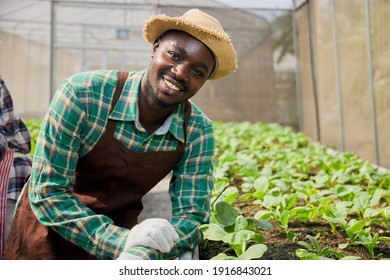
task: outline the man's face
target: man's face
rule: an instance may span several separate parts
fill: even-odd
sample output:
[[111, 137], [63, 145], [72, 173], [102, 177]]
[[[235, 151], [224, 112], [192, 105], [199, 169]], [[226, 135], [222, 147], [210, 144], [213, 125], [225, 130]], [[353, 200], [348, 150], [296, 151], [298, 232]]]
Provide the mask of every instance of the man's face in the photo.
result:
[[172, 107], [177, 105], [194, 96], [207, 80], [215, 65], [214, 57], [211, 51], [204, 44], [185, 32], [177, 31], [170, 31], [164, 35], [162, 39], [158, 40], [153, 46], [152, 53], [152, 60], [148, 70], [146, 82], [146, 91], [152, 98], [154, 103], [162, 107]]

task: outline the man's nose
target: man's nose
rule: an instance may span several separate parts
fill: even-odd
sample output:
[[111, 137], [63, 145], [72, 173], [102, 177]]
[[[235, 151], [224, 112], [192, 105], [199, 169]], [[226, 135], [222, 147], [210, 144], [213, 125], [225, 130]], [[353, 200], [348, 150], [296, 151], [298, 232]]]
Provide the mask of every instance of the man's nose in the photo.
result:
[[172, 68], [172, 73], [174, 73], [177, 79], [180, 80], [186, 81], [188, 80], [189, 68], [185, 63], [182, 63], [178, 64], [173, 67]]

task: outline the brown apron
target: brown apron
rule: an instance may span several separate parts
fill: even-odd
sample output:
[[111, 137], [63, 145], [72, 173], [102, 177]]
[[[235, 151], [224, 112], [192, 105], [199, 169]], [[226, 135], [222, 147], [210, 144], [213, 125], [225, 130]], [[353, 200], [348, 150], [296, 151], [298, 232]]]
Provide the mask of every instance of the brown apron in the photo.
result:
[[[179, 142], [176, 151], [154, 152], [135, 152], [126, 148], [113, 136], [117, 122], [113, 120], [108, 120], [107, 128], [101, 138], [89, 153], [80, 158], [76, 170], [76, 179], [74, 189], [74, 193], [77, 198], [96, 213], [105, 215], [111, 218], [115, 225], [131, 229], [137, 222], [137, 218], [143, 208], [141, 200], [144, 195], [169, 173], [173, 169], [184, 153], [185, 143]], [[28, 192], [29, 184], [27, 183], [19, 204], [12, 224], [7, 246], [5, 259], [97, 259], [62, 237], [52, 229], [41, 224], [32, 212], [28, 198]], [[112, 103], [113, 109], [120, 96], [125, 81], [128, 73], [120, 72], [116, 89]], [[185, 122], [184, 126], [185, 132], [191, 111], [191, 106], [187, 100], [185, 107]]]

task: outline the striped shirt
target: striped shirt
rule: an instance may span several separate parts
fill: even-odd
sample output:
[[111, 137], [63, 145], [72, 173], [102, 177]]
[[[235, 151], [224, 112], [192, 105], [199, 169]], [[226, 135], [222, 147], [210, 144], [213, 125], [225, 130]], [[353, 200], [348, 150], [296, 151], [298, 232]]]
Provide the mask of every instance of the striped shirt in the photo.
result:
[[31, 139], [30, 134], [26, 126], [22, 120], [18, 115], [14, 107], [12, 98], [4, 80], [0, 86], [0, 160], [2, 160], [7, 149], [12, 149], [14, 152], [14, 158], [9, 176], [9, 181], [7, 187], [7, 198], [16, 200], [21, 192], [26, 178], [30, 174], [31, 168], [31, 160], [29, 155], [31, 147]]
[[0, 77], [0, 259], [2, 259], [3, 251], [6, 239], [5, 232], [9, 229], [6, 225], [7, 219], [7, 200], [11, 199], [16, 200], [21, 192], [26, 178], [30, 174], [31, 168], [31, 161], [29, 155], [31, 144], [31, 139], [27, 128], [24, 123], [19, 117], [16, 112], [13, 105], [13, 101], [5, 82]]
[[[129, 149], [139, 152], [160, 151], [175, 151], [179, 141], [184, 141], [184, 104], [180, 104], [173, 112], [171, 119], [163, 125], [168, 127], [150, 135], [137, 123], [137, 104], [141, 78], [146, 71], [136, 72], [126, 81], [122, 95], [110, 114], [112, 99], [119, 71], [98, 70], [74, 75], [62, 82], [50, 105], [40, 131], [34, 156], [29, 196], [33, 210], [41, 223], [52, 228], [66, 239], [74, 243], [99, 259], [116, 259], [124, 248], [129, 230], [115, 225], [109, 217], [94, 213], [72, 195], [72, 187], [75, 181], [75, 170], [79, 158], [87, 154], [95, 145], [104, 131], [108, 119], [119, 120], [114, 136]], [[147, 259], [173, 259], [185, 251], [193, 249], [201, 239], [201, 234], [197, 227], [201, 224], [208, 222], [210, 214], [210, 194], [213, 187], [214, 134], [211, 122], [195, 104], [191, 103], [192, 111], [188, 124], [185, 153], [173, 171], [169, 188], [172, 204], [172, 215], [171, 222], [180, 236], [180, 240], [175, 248], [169, 253], [165, 254], [147, 247], [135, 246], [129, 252]]]

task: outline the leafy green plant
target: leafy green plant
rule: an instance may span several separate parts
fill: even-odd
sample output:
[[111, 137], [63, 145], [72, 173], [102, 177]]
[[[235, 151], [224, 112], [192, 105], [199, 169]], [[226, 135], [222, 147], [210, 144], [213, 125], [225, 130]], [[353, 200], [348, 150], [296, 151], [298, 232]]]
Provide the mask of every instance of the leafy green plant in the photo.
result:
[[345, 232], [348, 238], [348, 242], [339, 244], [338, 246], [340, 249], [344, 249], [350, 245], [362, 245], [366, 247], [370, 255], [370, 256], [374, 257], [373, 253], [373, 249], [378, 241], [379, 236], [372, 238], [369, 234], [368, 236], [363, 229], [368, 226], [372, 223], [377, 221], [377, 219], [371, 219], [361, 220], [351, 219], [347, 222], [347, 206], [353, 204], [346, 202], [342, 202], [335, 205], [337, 206], [328, 212], [333, 215], [333, 217], [324, 215], [324, 219], [330, 223], [333, 232], [337, 231], [336, 230], [336, 226], [340, 226]]
[[31, 138], [31, 149], [30, 154], [34, 154], [35, 150], [36, 143], [39, 133], [42, 122], [42, 120], [41, 118], [38, 118], [34, 119], [29, 119], [23, 120], [30, 134]]
[[339, 202], [339, 203], [332, 205], [326, 205], [326, 207], [322, 207], [320, 211], [321, 214], [323, 214], [323, 218], [328, 222], [331, 227], [333, 233], [335, 233], [337, 229], [337, 227], [340, 227], [344, 229], [347, 227], [347, 220], [348, 212], [347, 207], [351, 205], [351, 202]]
[[284, 233], [285, 232], [287, 237], [294, 241], [296, 236], [288, 230], [289, 224], [291, 220], [305, 213], [305, 209], [301, 207], [299, 212], [298, 209], [295, 209], [295, 205], [298, 200], [297, 194], [289, 194], [281, 195], [273, 196], [275, 195], [266, 194], [262, 202], [262, 205], [269, 210], [260, 210], [255, 214], [255, 218], [269, 220], [271, 217]]
[[[267, 248], [263, 243], [264, 239], [263, 235], [259, 232], [252, 229], [260, 228], [264, 230], [268, 230], [272, 229], [272, 225], [268, 221], [253, 219], [255, 218], [246, 218], [239, 214], [235, 208], [227, 202], [221, 201], [216, 204], [214, 218], [216, 222], [199, 226], [206, 240], [220, 241], [229, 244], [230, 248], [234, 250], [236, 256], [229, 256], [224, 253], [220, 253], [212, 259], [250, 259], [259, 258], [266, 252]], [[251, 242], [257, 243], [256, 244], [248, 246]]]
[[376, 246], [379, 239], [379, 237], [378, 233], [376, 233], [372, 236], [369, 232], [361, 230], [357, 233], [357, 239], [354, 243], [359, 244], [365, 247], [372, 258], [376, 257], [375, 256], [374, 251], [375, 246]]
[[310, 235], [307, 235], [306, 238], [308, 238], [310, 242], [311, 243], [309, 243], [305, 241], [298, 241], [298, 244], [305, 247], [306, 248], [301, 248], [296, 250], [296, 255], [299, 259], [304, 260], [325, 260], [334, 259], [330, 257], [333, 256], [337, 259], [359, 259], [359, 257], [349, 256], [345, 256], [342, 254], [333, 250], [329, 247], [321, 248], [317, 238], [314, 237]]

